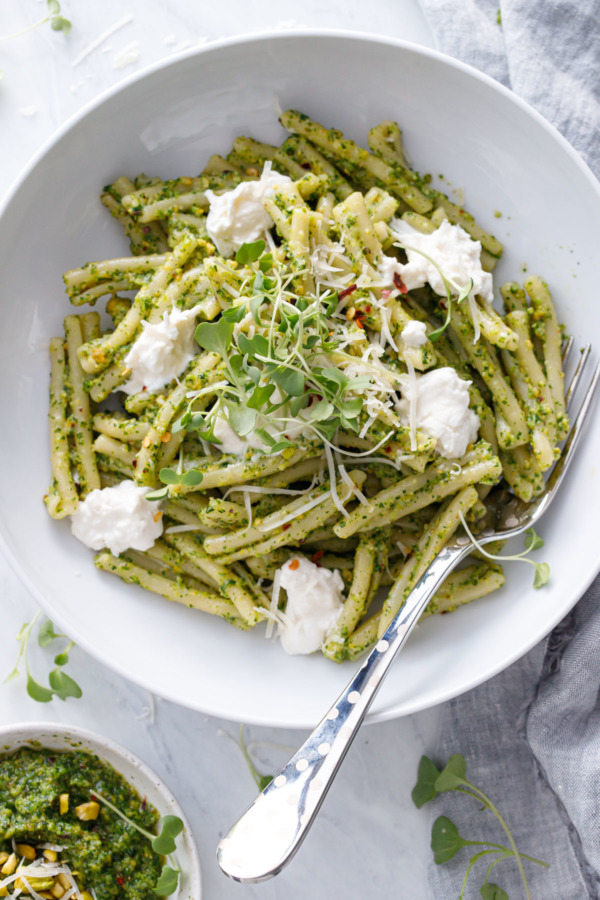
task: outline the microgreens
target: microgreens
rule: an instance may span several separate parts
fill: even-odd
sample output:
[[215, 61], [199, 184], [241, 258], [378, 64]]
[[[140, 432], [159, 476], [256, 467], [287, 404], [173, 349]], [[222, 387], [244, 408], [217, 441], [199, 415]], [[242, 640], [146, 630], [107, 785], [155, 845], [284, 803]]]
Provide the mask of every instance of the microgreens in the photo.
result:
[[489, 862], [480, 891], [483, 900], [509, 900], [508, 895], [504, 890], [488, 880], [496, 864], [512, 857], [515, 859], [522, 879], [527, 900], [532, 900], [523, 864], [524, 859], [547, 868], [548, 864], [521, 853], [517, 847], [509, 827], [491, 799], [466, 778], [466, 763], [463, 755], [457, 754], [450, 757], [445, 767], [441, 771], [429, 757], [423, 756], [419, 762], [417, 782], [412, 792], [413, 802], [419, 809], [443, 792], [455, 792], [471, 797], [496, 817], [507, 837], [510, 846], [505, 846], [489, 841], [469, 840], [462, 837], [454, 823], [446, 816], [437, 817], [432, 827], [431, 846], [436, 864], [441, 865], [453, 858], [462, 848], [471, 846], [484, 848], [475, 853], [469, 861], [458, 900], [463, 900], [469, 876], [478, 862], [484, 858]]
[[[5, 679], [4, 684], [18, 678], [21, 659], [23, 659], [27, 678], [26, 685], [27, 692], [33, 700], [44, 703], [52, 700], [55, 696], [64, 701], [70, 697], [78, 699], [82, 696], [82, 691], [78, 684], [62, 670], [69, 661], [69, 654], [74, 645], [73, 641], [68, 641], [62, 651], [55, 656], [54, 660], [55, 668], [51, 670], [48, 676], [48, 687], [38, 682], [30, 673], [28, 656], [30, 639], [34, 628], [42, 614], [41, 610], [36, 613], [31, 622], [23, 624], [16, 637], [20, 645], [16, 663], [14, 669]], [[41, 623], [38, 630], [38, 645], [43, 648], [49, 646], [54, 640], [67, 637], [55, 632], [52, 622], [48, 619], [44, 619]]]
[[261, 792], [272, 782], [273, 775], [261, 775], [258, 771], [252, 759], [245, 740], [244, 733], [244, 726], [241, 724], [238, 741], [232, 738], [239, 747], [242, 753], [252, 777]]
[[18, 37], [28, 32], [49, 22], [53, 30], [57, 31], [61, 31], [65, 34], [69, 34], [72, 28], [72, 23], [68, 20], [60, 15], [61, 8], [58, 0], [47, 0], [48, 14], [38, 21], [16, 33], [9, 35], [0, 38], [0, 42]]
[[164, 864], [157, 882], [153, 889], [153, 893], [160, 897], [169, 896], [177, 891], [180, 871], [176, 866], [171, 856], [177, 849], [175, 839], [184, 830], [184, 824], [179, 817], [171, 815], [164, 816], [159, 821], [157, 834], [150, 833], [124, 813], [110, 801], [93, 789], [91, 796], [95, 800], [99, 801], [148, 840], [153, 850], [157, 855], [167, 857], [169, 864]]
[[550, 575], [550, 567], [546, 562], [539, 563], [527, 557], [528, 553], [538, 550], [544, 546], [544, 540], [531, 528], [527, 529], [525, 533], [524, 549], [523, 553], [511, 555], [502, 555], [492, 554], [485, 550], [477, 540], [469, 528], [462, 513], [458, 512], [461, 520], [463, 527], [472, 543], [478, 550], [481, 553], [489, 559], [501, 561], [520, 561], [533, 566], [535, 570], [534, 580], [533, 585], [535, 589], [541, 588], [548, 582]]
[[[364, 401], [360, 393], [366, 389], [379, 390], [376, 379], [383, 373], [391, 386], [399, 382], [398, 373], [380, 364], [370, 367], [373, 374], [350, 379], [338, 366], [345, 361], [355, 363], [357, 358], [337, 349], [344, 336], [345, 317], [337, 314], [338, 294], [327, 291], [321, 295], [299, 294], [292, 289], [294, 274], [285, 274], [282, 266], [265, 248], [265, 241], [242, 244], [236, 255], [237, 264], [248, 266], [255, 275], [245, 280], [251, 296], [242, 296], [214, 322], [201, 322], [195, 330], [196, 341], [202, 349], [219, 353], [225, 366], [226, 379], [211, 386], [218, 400], [206, 410], [205, 389], [189, 393], [187, 407], [174, 424], [172, 430], [194, 432], [203, 440], [219, 444], [215, 429], [218, 417], [225, 418], [235, 433], [242, 438], [252, 432], [263, 442], [266, 452], [276, 453], [293, 445], [285, 433], [289, 423], [302, 419], [304, 432], [329, 443], [334, 440], [339, 429], [359, 434]], [[190, 471], [176, 480], [173, 470], [162, 470], [161, 479], [164, 484], [187, 483]], [[240, 325], [249, 313], [255, 325]], [[161, 499], [164, 495], [151, 493], [148, 499]]]
[[434, 342], [444, 333], [450, 324], [452, 304], [454, 300], [454, 294], [456, 294], [456, 303], [460, 304], [467, 300], [473, 289], [474, 283], [472, 278], [464, 285], [460, 285], [446, 275], [435, 260], [422, 250], [412, 247], [404, 243], [400, 238], [394, 243], [402, 249], [417, 253], [424, 257], [429, 263], [433, 265], [438, 272], [442, 280], [446, 294], [446, 315], [445, 320], [442, 326], [428, 334], [428, 339]]

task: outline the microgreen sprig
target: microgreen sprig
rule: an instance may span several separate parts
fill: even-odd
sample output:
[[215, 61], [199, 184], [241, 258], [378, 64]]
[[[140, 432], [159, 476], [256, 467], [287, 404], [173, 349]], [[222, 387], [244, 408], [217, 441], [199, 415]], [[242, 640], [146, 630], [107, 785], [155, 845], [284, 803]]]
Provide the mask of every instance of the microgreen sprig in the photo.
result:
[[251, 775], [260, 791], [263, 791], [271, 782], [274, 776], [266, 774], [261, 774], [257, 769], [253, 761], [247, 746], [244, 735], [244, 726], [241, 724], [240, 729], [238, 743]]
[[[196, 431], [200, 438], [216, 443], [214, 426], [217, 415], [224, 415], [235, 432], [242, 438], [253, 430], [272, 454], [292, 445], [285, 435], [285, 424], [300, 415], [315, 436], [331, 441], [340, 428], [359, 433], [359, 419], [364, 400], [356, 393], [372, 383], [369, 376], [351, 379], [335, 365], [324, 365], [327, 355], [339, 344], [339, 321], [332, 319], [338, 304], [338, 295], [328, 292], [320, 296], [296, 295], [290, 288], [290, 278], [282, 278], [279, 263], [265, 249], [264, 240], [242, 245], [236, 256], [237, 263], [256, 267], [251, 297], [245, 297], [237, 305], [226, 310], [216, 322], [201, 322], [195, 332], [197, 343], [205, 350], [218, 353], [226, 366], [228, 381], [215, 386], [219, 401], [207, 412], [195, 408], [196, 395], [192, 394], [186, 410], [172, 430]], [[246, 333], [236, 327], [249, 312], [263, 331]]]
[[490, 862], [486, 871], [480, 893], [484, 900], [509, 900], [508, 894], [497, 885], [490, 882], [489, 878], [495, 866], [506, 859], [515, 858], [528, 900], [532, 900], [523, 864], [524, 860], [548, 868], [547, 863], [521, 853], [506, 822], [491, 799], [467, 779], [465, 757], [459, 754], [450, 757], [445, 767], [441, 771], [429, 757], [423, 756], [419, 762], [417, 782], [412, 792], [413, 802], [419, 809], [443, 792], [455, 792], [471, 797], [495, 816], [507, 837], [509, 847], [489, 841], [463, 839], [454, 823], [446, 816], [437, 817], [432, 827], [431, 846], [436, 864], [441, 865], [453, 858], [462, 848], [473, 846], [484, 848], [471, 857], [464, 878], [459, 900], [463, 900], [469, 876], [478, 862], [486, 857]]
[[72, 23], [68, 20], [60, 15], [61, 10], [60, 3], [56, 0], [47, 0], [48, 14], [38, 21], [16, 33], [0, 37], [0, 42], [16, 38], [49, 22], [52, 29], [56, 31], [61, 31], [65, 34], [69, 34], [72, 29]]
[[[51, 670], [48, 676], [48, 686], [41, 684], [32, 676], [29, 666], [29, 643], [35, 626], [42, 614], [40, 609], [30, 622], [23, 625], [17, 634], [16, 638], [20, 645], [15, 666], [3, 682], [7, 683], [17, 678], [19, 674], [19, 666], [22, 658], [25, 667], [26, 677], [26, 689], [29, 696], [35, 701], [44, 703], [49, 702], [56, 696], [63, 701], [70, 697], [78, 699], [82, 696], [82, 691], [79, 685], [68, 675], [63, 671], [63, 667], [69, 663], [69, 654], [74, 645], [73, 641], [68, 641], [64, 648], [54, 658], [55, 668]], [[48, 619], [44, 619], [41, 623], [38, 630], [38, 645], [43, 648], [48, 646], [55, 640], [67, 636], [55, 632], [52, 622]]]
[[520, 561], [533, 566], [535, 570], [534, 580], [533, 585], [535, 589], [539, 589], [547, 583], [550, 576], [550, 568], [548, 564], [544, 562], [539, 563], [529, 558], [528, 554], [541, 548], [544, 546], [544, 540], [531, 528], [527, 529], [525, 533], [524, 549], [522, 553], [511, 555], [500, 555], [490, 553], [484, 549], [470, 530], [462, 513], [458, 512], [463, 527], [469, 538], [478, 551], [488, 558], [493, 560], [502, 561]]
[[93, 789], [91, 797], [103, 804], [116, 815], [126, 822], [149, 841], [153, 850], [157, 855], [167, 857], [168, 864], [163, 865], [158, 881], [152, 890], [159, 897], [169, 896], [177, 890], [180, 872], [172, 858], [177, 849], [175, 839], [184, 830], [184, 824], [178, 816], [168, 815], [160, 818], [158, 825], [158, 833], [154, 834], [145, 829], [124, 813], [110, 801]]

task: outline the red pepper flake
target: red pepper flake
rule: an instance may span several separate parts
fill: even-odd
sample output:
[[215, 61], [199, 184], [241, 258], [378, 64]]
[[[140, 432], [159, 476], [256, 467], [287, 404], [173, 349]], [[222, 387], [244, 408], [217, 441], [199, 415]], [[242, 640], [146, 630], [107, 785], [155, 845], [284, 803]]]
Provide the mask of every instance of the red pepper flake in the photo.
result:
[[135, 469], [137, 466], [137, 459], [134, 459], [132, 462], [132, 467]]
[[141, 806], [142, 810], [145, 811], [147, 807], [147, 802], [146, 798], [143, 798]]
[[289, 564], [288, 568], [293, 571], [299, 568], [300, 564], [299, 560], [297, 559], [293, 559]]
[[303, 162], [305, 163], [301, 163], [301, 167], [306, 170], [310, 170], [311, 168], [310, 164], [307, 162]]
[[407, 294], [408, 290], [400, 275], [396, 272], [393, 276], [393, 281], [396, 288], [403, 294]]
[[150, 231], [150, 227], [151, 226], [147, 225], [143, 227], [142, 230], [144, 234], [148, 234]]
[[364, 310], [366, 314], [370, 314], [371, 312], [371, 307], [370, 305], [366, 305], [364, 308]]
[[284, 531], [289, 529], [291, 524], [292, 523], [286, 523], [282, 525], [282, 530]]
[[383, 299], [387, 299], [391, 295], [392, 291], [387, 289], [383, 289], [381, 292], [381, 295]]
[[356, 291], [357, 287], [356, 282], [343, 290], [338, 294], [338, 300], [341, 301]]
[[389, 454], [392, 452], [392, 448], [388, 445], [384, 450], [385, 453]]
[[118, 875], [116, 878], [117, 883], [120, 887], [123, 886], [124, 882], [124, 878], [122, 876]]
[[355, 323], [360, 329], [364, 330], [364, 313], [357, 311], [357, 312], [354, 319]]
[[324, 556], [325, 552], [324, 550], [319, 550], [315, 552], [311, 558], [312, 562], [316, 563]]

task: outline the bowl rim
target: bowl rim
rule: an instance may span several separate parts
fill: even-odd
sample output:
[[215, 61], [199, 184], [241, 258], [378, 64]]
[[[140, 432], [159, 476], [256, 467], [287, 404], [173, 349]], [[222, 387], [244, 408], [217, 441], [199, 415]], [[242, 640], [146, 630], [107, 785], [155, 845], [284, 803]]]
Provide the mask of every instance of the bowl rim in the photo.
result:
[[[472, 66], [439, 51], [410, 41], [383, 35], [339, 29], [315, 29], [305, 28], [291, 31], [264, 31], [220, 39], [159, 60], [139, 70], [105, 90], [82, 106], [49, 136], [25, 165], [0, 202], [0, 219], [14, 199], [22, 185], [46, 155], [71, 129], [104, 104], [144, 79], [157, 73], [185, 63], [194, 57], [219, 52], [233, 46], [275, 41], [279, 42], [329, 39], [368, 44], [379, 44], [435, 60], [470, 76], [502, 96], [530, 117], [560, 146], [583, 176], [600, 203], [600, 183], [582, 157], [556, 128], [525, 100], [504, 85]], [[526, 654], [556, 626], [587, 590], [600, 569], [599, 559], [583, 579], [583, 589], [573, 598], [569, 607], [540, 622], [539, 627], [531, 633], [528, 640], [485, 673], [470, 677], [458, 693], [454, 688], [440, 689], [434, 700], [402, 701], [400, 710], [397, 703], [366, 717], [367, 723], [376, 723], [415, 713], [440, 704], [474, 688], [498, 674]], [[51, 615], [82, 649], [123, 677], [180, 706], [182, 701], [172, 690], [166, 689], [145, 677], [139, 678], [117, 660], [106, 662], [93, 643], [52, 610]], [[21, 562], [16, 559], [0, 530], [0, 550], [16, 576], [44, 611], [46, 607], [44, 593], [35, 587]], [[267, 716], [253, 715], [244, 717], [243, 721], [253, 725], [277, 727], [281, 725]], [[223, 718], [223, 711], [205, 701], [189, 708]], [[307, 728], [315, 724], [310, 722], [285, 723], [285, 727]]]
[[[168, 806], [183, 822], [184, 832], [188, 837], [188, 847], [190, 855], [190, 870], [188, 874], [190, 896], [196, 900], [202, 900], [202, 879], [200, 858], [195, 836], [188, 819], [178, 800], [163, 780], [148, 764], [127, 748], [112, 739], [94, 731], [76, 725], [46, 721], [25, 721], [0, 726], [0, 759], [18, 751], [23, 746], [35, 742], [44, 748], [44, 740], [52, 736], [65, 739], [70, 738], [84, 742], [96, 752], [100, 757], [129, 783], [129, 777], [106, 759], [102, 753], [107, 750], [124, 761], [154, 787], [163, 798]], [[56, 752], [70, 752], [67, 750], [59, 750]], [[21, 734], [17, 742], [17, 733]], [[139, 791], [139, 786], [132, 786]]]

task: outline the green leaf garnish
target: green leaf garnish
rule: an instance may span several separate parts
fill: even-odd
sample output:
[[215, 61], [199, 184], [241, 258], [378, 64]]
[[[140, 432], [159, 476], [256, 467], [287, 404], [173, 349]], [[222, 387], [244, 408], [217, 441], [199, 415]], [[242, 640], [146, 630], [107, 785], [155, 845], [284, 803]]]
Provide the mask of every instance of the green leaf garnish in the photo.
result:
[[237, 404], [227, 404], [228, 414], [228, 420], [230, 425], [239, 436], [244, 437], [254, 429], [257, 417], [257, 410], [247, 405], [245, 406]]
[[441, 865], [454, 858], [465, 846], [483, 847], [469, 861], [463, 881], [459, 900], [463, 900], [469, 877], [477, 863], [482, 859], [492, 857], [492, 862], [488, 865], [480, 892], [486, 900], [507, 900], [507, 895], [502, 889], [488, 881], [492, 869], [499, 863], [512, 858], [516, 862], [524, 887], [527, 900], [532, 900], [524, 868], [524, 860], [547, 868], [548, 864], [519, 852], [508, 826], [491, 799], [467, 779], [465, 758], [460, 754], [454, 754], [441, 771], [428, 757], [423, 756], [419, 763], [417, 781], [412, 793], [413, 802], [419, 808], [434, 799], [442, 792], [454, 791], [474, 799], [482, 809], [492, 812], [508, 839], [508, 846], [486, 840], [470, 840], [462, 837], [456, 825], [447, 817], [442, 815], [436, 819], [432, 827], [431, 844], [436, 865]]
[[26, 690], [29, 696], [34, 700], [41, 703], [50, 702], [53, 698], [54, 694], [53, 690], [45, 687], [38, 682], [28, 673], [27, 674]]
[[178, 473], [173, 470], [169, 468], [162, 468], [159, 473], [159, 477], [161, 482], [166, 485], [171, 485], [179, 483], [179, 477]]
[[431, 847], [434, 853], [434, 860], [437, 865], [441, 865], [454, 857], [462, 847], [466, 846], [469, 842], [463, 840], [453, 822], [448, 818], [444, 816], [440, 816], [435, 821], [432, 828]]
[[238, 338], [238, 346], [243, 354], [255, 357], [256, 356], [268, 356], [269, 352], [269, 345], [268, 341], [263, 335], [257, 334], [250, 340], [245, 334], [241, 333]]
[[305, 375], [300, 371], [295, 369], [281, 368], [277, 368], [272, 372], [270, 376], [275, 383], [290, 396], [295, 397], [299, 397], [304, 394], [305, 386]]
[[159, 822], [159, 833], [152, 841], [152, 847], [154, 851], [160, 855], [168, 855], [174, 852], [176, 848], [175, 839], [183, 830], [183, 823], [179, 817], [169, 815], [161, 818]]
[[159, 896], [168, 896], [176, 890], [178, 883], [179, 872], [170, 856], [176, 849], [175, 839], [184, 829], [183, 823], [179, 817], [170, 815], [165, 816], [160, 819], [158, 824], [159, 828], [158, 834], [154, 834], [137, 823], [110, 801], [93, 788], [92, 797], [103, 804], [116, 815], [132, 827], [149, 841], [154, 852], [161, 856], [167, 856], [169, 865], [164, 865], [153, 892]]
[[46, 647], [54, 640], [64, 636], [63, 634], [59, 634], [54, 631], [54, 626], [50, 619], [45, 618], [39, 626], [38, 635], [38, 643], [40, 647]]
[[257, 260], [265, 250], [265, 241], [261, 239], [254, 242], [241, 244], [242, 245], [236, 253], [235, 258], [236, 262], [242, 265], [246, 265]]
[[53, 691], [60, 699], [65, 700], [69, 697], [79, 699], [82, 695], [82, 691], [78, 684], [58, 667], [49, 673], [49, 683]]
[[435, 783], [435, 788], [437, 792], [453, 791], [465, 783], [466, 773], [466, 764], [464, 756], [457, 754], [451, 757], [445, 767], [440, 773]]
[[419, 809], [437, 796], [438, 792], [435, 786], [436, 781], [440, 773], [440, 771], [430, 758], [425, 755], [421, 757], [418, 768], [417, 781], [411, 795], [414, 804]]
[[537, 563], [535, 566], [535, 572], [533, 585], [536, 590], [542, 587], [548, 582], [550, 575], [550, 566], [546, 563]]
[[544, 540], [535, 532], [533, 528], [528, 528], [525, 533], [525, 540], [524, 545], [527, 552], [531, 552], [541, 548], [544, 546]]
[[242, 303], [238, 306], [227, 309], [222, 312], [222, 316], [227, 320], [236, 323], [241, 321], [245, 317], [247, 310], [245, 305], [246, 304]]
[[177, 484], [189, 486], [195, 486], [200, 484], [203, 479], [202, 473], [196, 470], [189, 470], [188, 472], [182, 473], [169, 468], [162, 468], [159, 473], [159, 477], [162, 483], [168, 486]]
[[68, 35], [72, 29], [72, 23], [65, 18], [60, 16], [56, 16], [50, 20], [51, 28], [56, 31], [62, 31], [63, 33]]
[[275, 384], [267, 384], [261, 387], [257, 386], [254, 390], [251, 396], [247, 399], [246, 404], [250, 409], [256, 410], [260, 410], [267, 402], [269, 400], [275, 389]]
[[144, 499], [151, 501], [159, 501], [168, 498], [168, 484], [165, 487], [157, 489], [146, 494]]
[[195, 338], [200, 347], [206, 350], [216, 352], [225, 360], [231, 343], [234, 327], [234, 323], [222, 317], [217, 322], [213, 323], [205, 322], [198, 324], [195, 331]]
[[268, 253], [263, 255], [259, 260], [259, 267], [260, 271], [264, 273], [270, 270], [273, 266], [273, 257], [272, 253]]
[[[72, 29], [72, 25], [70, 21], [60, 15], [60, 3], [56, 0], [47, 0], [48, 13], [45, 17], [16, 33], [0, 37], [0, 42], [15, 38], [49, 22], [53, 31], [61, 31], [65, 34], [69, 34]], [[0, 70], [0, 81], [4, 76], [4, 72]]]
[[483, 900], [509, 900], [508, 894], [500, 887], [489, 882], [487, 882], [481, 886], [480, 893]]
[[[20, 645], [16, 663], [14, 668], [5, 679], [5, 683], [15, 680], [19, 674], [19, 666], [22, 658], [24, 663], [26, 676], [26, 689], [29, 696], [37, 702], [45, 703], [49, 702], [56, 696], [63, 700], [69, 697], [78, 698], [82, 696], [81, 687], [61, 669], [69, 662], [69, 652], [75, 644], [71, 641], [55, 656], [54, 661], [56, 668], [49, 673], [48, 680], [49, 686], [43, 685], [34, 678], [30, 671], [28, 655], [31, 636], [34, 628], [42, 614], [40, 609], [30, 623], [25, 623], [20, 629], [16, 637]], [[66, 636], [55, 632], [53, 624], [49, 619], [45, 618], [39, 627], [37, 642], [41, 648], [46, 648], [55, 640]]]
[[172, 895], [178, 889], [179, 871], [167, 865], [164, 865], [156, 885], [153, 889], [153, 893], [160, 897], [164, 897]]

